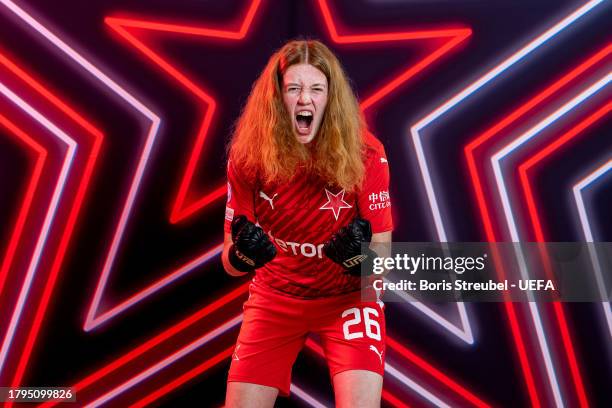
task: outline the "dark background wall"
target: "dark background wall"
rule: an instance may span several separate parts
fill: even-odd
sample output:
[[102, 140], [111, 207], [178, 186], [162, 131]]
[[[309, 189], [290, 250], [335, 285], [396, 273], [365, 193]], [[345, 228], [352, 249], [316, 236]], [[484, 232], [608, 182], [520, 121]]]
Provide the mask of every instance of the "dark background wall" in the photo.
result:
[[[168, 72], [105, 23], [105, 17], [111, 16], [237, 31], [251, 2], [245, 1], [27, 1], [17, 4], [159, 116], [161, 124], [96, 315], [100, 315], [214, 248], [222, 239], [224, 195], [175, 223], [170, 217], [188, 161], [208, 114], [211, 120], [185, 201], [186, 206], [224, 186], [225, 146], [251, 85], [272, 52], [288, 40], [297, 37], [322, 39], [338, 54], [360, 97], [365, 98], [443, 44], [441, 39], [345, 44], [337, 43], [328, 32], [317, 1], [263, 0], [245, 37], [233, 40], [209, 35], [179, 34], [157, 29], [133, 29], [128, 33], [194, 82], [186, 86], [177, 72]], [[246, 283], [226, 276], [216, 253], [180, 278], [88, 332], [82, 329], [152, 122], [6, 7], [0, 4], [0, 51], [91, 122], [104, 135], [100, 151], [44, 317], [21, 384], [35, 386], [72, 386], [150, 339]], [[472, 36], [366, 110], [368, 125], [385, 145], [391, 168], [396, 241], [438, 240], [409, 129], [420, 119], [586, 2], [582, 1], [339, 0], [329, 3], [340, 34], [395, 32], [447, 28], [471, 28]], [[610, 3], [602, 3], [421, 133], [452, 241], [486, 241], [463, 150], [463, 146], [610, 42]], [[408, 304], [388, 304], [387, 326], [390, 335], [491, 406], [529, 406], [530, 399], [503, 303], [466, 305], [475, 342], [469, 345]], [[549, 159], [534, 176], [534, 190], [541, 206], [547, 241], [583, 241], [571, 192], [572, 184], [612, 156], [612, 129], [609, 114], [583, 132], [578, 140]], [[66, 151], [65, 146], [2, 96], [2, 113], [42, 143], [50, 153], [32, 209], [0, 299], [2, 332], [6, 332], [31, 256], [36, 234]], [[599, 303], [564, 304], [567, 325], [587, 397], [592, 406], [604, 406], [610, 380], [610, 334]], [[246, 296], [242, 293], [190, 327], [77, 392], [80, 403], [91, 402], [237, 315]], [[5, 257], [32, 167], [32, 156], [6, 127], [0, 127], [0, 256]], [[8, 386], [22, 357], [43, 289], [47, 284], [78, 178], [70, 178], [53, 228], [3, 372], [0, 383]], [[239, 329], [235, 325], [211, 341], [108, 402], [110, 407], [132, 404], [233, 345]], [[152, 402], [156, 406], [217, 406], [223, 403], [229, 357], [223, 359]], [[610, 61], [607, 57], [497, 139], [493, 147], [511, 139], [610, 71]], [[304, 351], [294, 367], [294, 384], [327, 406], [334, 400], [324, 361], [312, 351]], [[453, 406], [471, 406], [470, 402], [395, 349], [388, 352], [388, 363]], [[542, 312], [566, 405], [577, 405], [577, 394], [552, 308]], [[609, 241], [612, 233], [609, 211], [612, 197], [608, 176], [591, 196], [589, 208], [596, 225], [596, 240]], [[73, 174], [83, 174], [94, 139], [67, 118], [41, 102], [40, 111], [80, 136]], [[386, 405], [431, 406], [431, 402], [390, 373], [385, 380]], [[549, 142], [611, 98], [607, 88], [559, 121], [542, 137]], [[537, 389], [544, 406], [553, 404], [544, 367], [533, 358]], [[4, 67], [0, 79], [34, 101], [42, 99]], [[540, 356], [525, 310], [519, 313], [530, 355]], [[454, 324], [459, 321], [456, 305], [431, 305]], [[306, 406], [304, 399], [294, 395], [279, 406]], [[545, 142], [537, 142], [518, 154], [525, 159]], [[527, 211], [518, 205], [517, 218], [527, 226]], [[193, 90], [202, 90], [216, 103], [215, 109]], [[516, 172], [508, 170], [507, 183], [517, 186]], [[493, 151], [478, 157], [483, 170]]]

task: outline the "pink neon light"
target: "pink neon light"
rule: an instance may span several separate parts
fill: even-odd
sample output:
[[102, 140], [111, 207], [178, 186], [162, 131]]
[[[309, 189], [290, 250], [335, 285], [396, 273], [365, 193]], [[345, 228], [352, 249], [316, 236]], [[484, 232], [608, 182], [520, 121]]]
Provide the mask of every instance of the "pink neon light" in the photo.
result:
[[[62, 236], [56, 257], [53, 262], [51, 274], [46, 284], [41, 302], [36, 312], [34, 323], [28, 335], [28, 339], [19, 363], [18, 369], [12, 385], [19, 385], [32, 350], [48, 303], [50, 299], [69, 240], [76, 221], [79, 209], [86, 190], [102, 140], [102, 134], [73, 109], [69, 107], [37, 84], [35, 80], [29, 81], [24, 79], [44, 96], [57, 106], [66, 114], [87, 130], [94, 135], [95, 139], [90, 158], [84, 171], [82, 181], [78, 188], [73, 209], [70, 213], [66, 228]], [[10, 0], [0, 0], [0, 2], [24, 22], [78, 64], [127, 102], [135, 109], [152, 122], [147, 138], [147, 146], [152, 145], [159, 126], [159, 118], [135, 98], [64, 42]], [[131, 203], [128, 198], [126, 205], [127, 213], [131, 207]], [[143, 158], [150, 152], [145, 147]], [[139, 179], [138, 173], [132, 188]]]
[[[206, 90], [184, 74], [174, 65], [154, 51], [129, 30], [159, 30], [159, 31], [236, 40], [243, 39], [249, 31], [260, 5], [260, 1], [253, 1], [249, 5], [243, 22], [238, 31], [224, 30], [130, 19], [107, 17], [104, 21], [133, 46], [188, 90], [199, 98], [206, 107], [206, 112], [185, 170], [170, 217], [171, 224], [178, 222], [218, 199], [226, 195], [225, 183], [189, 205], [184, 204], [205, 143], [216, 107], [216, 103]], [[471, 34], [471, 30], [467, 28], [391, 33], [382, 35], [370, 34], [361, 36], [339, 35], [325, 1], [320, 1], [319, 5], [331, 37], [335, 42], [368, 42], [449, 38], [451, 39], [419, 62], [405, 71], [363, 102], [362, 107], [366, 110], [400, 85], [448, 52]], [[116, 232], [92, 301], [88, 311], [84, 329], [89, 331], [135, 304], [132, 300], [141, 300], [145, 297], [139, 293], [122, 302], [120, 307], [115, 307], [100, 316], [96, 316], [114, 261], [123, 230], [122, 226]], [[156, 289], [162, 289], [164, 285], [158, 285]], [[181, 271], [190, 272], [182, 266]], [[166, 280], [167, 285], [175, 280]], [[173, 276], [184, 276], [173, 272]], [[121, 225], [127, 221], [122, 218]], [[148, 290], [147, 295], [155, 293]]]
[[[413, 75], [417, 72], [423, 68], [429, 63], [433, 62], [433, 60], [437, 58], [442, 55], [444, 53], [442, 52], [438, 52], [439, 55], [434, 56], [437, 57], [435, 58], [431, 58], [431, 61], [427, 61], [427, 62], [416, 68], [419, 68], [415, 70], [414, 70], [409, 73], [408, 77]], [[385, 93], [382, 93], [377, 96], [379, 100], [383, 95], [384, 97]], [[385, 91], [387, 94], [390, 90], [391, 89], [386, 89]], [[448, 49], [452, 48], [453, 47], [448, 47]], [[392, 84], [395, 85], [400, 85], [398, 84]], [[379, 40], [382, 40], [382, 36], [381, 39]], [[408, 78], [403, 78], [406, 79]]]
[[[545, 241], [544, 234], [528, 175], [531, 170], [548, 156], [559, 150], [562, 146], [568, 143], [586, 129], [611, 112], [612, 108], [612, 101], [604, 105], [554, 141], [546, 146], [520, 165], [519, 166], [519, 172], [522, 189], [528, 206], [528, 211], [532, 227], [535, 233], [536, 241], [541, 242]], [[589, 405], [571, 339], [567, 326], [566, 319], [561, 302], [553, 302], [555, 312], [562, 322], [559, 328], [561, 332], [562, 340], [567, 352], [567, 357], [571, 374], [574, 380], [579, 402], [581, 407], [585, 407]]]
[[7, 358], [14, 336], [16, 329], [20, 319], [46, 243], [60, 202], [76, 150], [76, 142], [49, 121], [12, 91], [0, 82], [0, 92], [22, 110], [48, 130], [61, 141], [68, 146], [58, 178], [58, 180], [53, 192], [49, 206], [45, 215], [42, 227], [30, 262], [13, 312], [0, 350], [0, 373], [1, 373]]
[[48, 154], [46, 149], [29, 136], [8, 119], [0, 114], [0, 124], [6, 128], [27, 146], [36, 153], [36, 159], [21, 206], [13, 231], [10, 238], [5, 257], [4, 256], [0, 270], [0, 295], [2, 294], [3, 288], [22, 233], [24, 225], [28, 217], [33, 198], [39, 182], [41, 174], [43, 168]]
[[[575, 80], [591, 68], [605, 59], [612, 51], [612, 45], [607, 45], [573, 69], [518, 108], [507, 115], [499, 122], [468, 143], [465, 148], [465, 154], [467, 159], [468, 167], [482, 219], [484, 224], [487, 241], [496, 242], [499, 238], [494, 230], [491, 216], [482, 185], [482, 178], [476, 164], [475, 151], [497, 135], [504, 129], [536, 107], [548, 100], [556, 93]], [[513, 305], [507, 303], [506, 307], [510, 321], [511, 329], [517, 345], [517, 349], [527, 384], [530, 397], [533, 404], [539, 406], [539, 400], [529, 360], [525, 349], [522, 331], [519, 325]], [[556, 316], [562, 332], [567, 332], [567, 325], [561, 310], [555, 309]], [[575, 377], [576, 372], [573, 371], [574, 381], [580, 394], [583, 389], [580, 385], [582, 381], [579, 377]], [[566, 342], [565, 346], [570, 358], [574, 354], [572, 344]]]

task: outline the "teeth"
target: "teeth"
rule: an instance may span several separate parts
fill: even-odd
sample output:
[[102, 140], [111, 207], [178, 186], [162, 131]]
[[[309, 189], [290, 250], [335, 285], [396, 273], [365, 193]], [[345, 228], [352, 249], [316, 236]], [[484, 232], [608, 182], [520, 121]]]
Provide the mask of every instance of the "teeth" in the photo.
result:
[[297, 115], [304, 116], [312, 116], [312, 112], [308, 111], [300, 111], [302, 112], [298, 112]]

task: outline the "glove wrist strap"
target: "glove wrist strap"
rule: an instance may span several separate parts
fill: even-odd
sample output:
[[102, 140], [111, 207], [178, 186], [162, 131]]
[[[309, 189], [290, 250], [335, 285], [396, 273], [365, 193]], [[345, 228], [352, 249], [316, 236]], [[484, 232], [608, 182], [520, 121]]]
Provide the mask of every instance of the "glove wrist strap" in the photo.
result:
[[351, 258], [349, 260], [345, 260], [342, 264], [347, 268], [346, 274], [347, 273], [353, 276], [362, 276], [362, 267], [364, 271], [363, 276], [370, 276], [373, 272], [373, 259], [379, 256], [373, 249], [368, 248], [364, 253]]
[[242, 253], [233, 245], [232, 245], [228, 253], [228, 259], [231, 265], [237, 270], [241, 272], [251, 272], [255, 270], [255, 264], [254, 260], [253, 260]]

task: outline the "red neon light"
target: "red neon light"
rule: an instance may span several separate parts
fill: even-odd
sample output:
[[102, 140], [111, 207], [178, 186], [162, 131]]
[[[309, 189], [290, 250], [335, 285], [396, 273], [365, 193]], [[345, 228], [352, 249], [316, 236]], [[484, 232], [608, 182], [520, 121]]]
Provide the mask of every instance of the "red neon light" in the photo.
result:
[[[238, 288], [218, 299], [195, 314], [168, 329], [111, 363], [98, 370], [73, 386], [76, 392], [79, 392], [148, 351], [186, 329], [208, 315], [217, 311], [230, 302], [235, 300], [248, 292], [248, 282]], [[467, 400], [480, 407], [490, 406], [484, 402], [434, 367], [402, 346], [396, 341], [388, 337], [388, 341], [393, 348], [426, 371], [438, 380]], [[305, 344], [318, 354], [324, 356], [323, 349], [309, 338]], [[51, 407], [57, 404], [53, 402], [47, 402], [40, 407]], [[187, 381], [193, 377], [185, 377], [183, 382]], [[168, 392], [175, 387], [167, 389]], [[392, 394], [388, 394], [393, 398]]]
[[[475, 151], [505, 128], [545, 101], [589, 69], [609, 55], [612, 51], [612, 44], [609, 44], [534, 97], [466, 145], [465, 152], [470, 176], [483, 223], [488, 242], [496, 242], [497, 238], [485, 196], [480, 174], [476, 164]], [[511, 330], [517, 346], [517, 350], [527, 385], [529, 395], [533, 405], [540, 406], [534, 379], [525, 348], [524, 342], [512, 303], [504, 303], [509, 314]], [[574, 367], [575, 361], [574, 350], [568, 334], [567, 323], [561, 305], [555, 305], [554, 311], [563, 339], [564, 346], [570, 363], [570, 367]], [[576, 365], [571, 371], [573, 381], [576, 387], [580, 399], [586, 401], [583, 383]]]
[[[73, 108], [52, 93], [31, 75], [27, 73], [5, 56], [0, 53], [0, 63], [25, 83], [41, 95], [92, 136], [93, 140], [92, 146], [79, 183], [74, 198], [53, 262], [49, 276], [46, 281], [43, 293], [32, 324], [28, 332], [28, 336], [23, 350], [20, 356], [18, 365], [12, 381], [13, 386], [20, 385], [30, 356], [33, 348], [55, 284], [65, 254], [87, 190], [104, 137], [102, 132], [98, 129]], [[9, 403], [9, 407], [13, 404]]]
[[383, 388], [382, 392], [382, 396], [383, 400], [387, 401], [391, 406], [399, 408], [410, 408], [410, 406], [391, 393], [385, 389]]
[[490, 214], [484, 196], [484, 190], [481, 178], [476, 165], [475, 152], [482, 145], [493, 138], [501, 131], [552, 96], [600, 61], [609, 55], [612, 51], [612, 44], [605, 47], [586, 60], [543, 91], [514, 111], [492, 127], [467, 144], [464, 150], [468, 165], [469, 172], [475, 192], [479, 209], [482, 215], [486, 236], [488, 241], [493, 242], [496, 240]]
[[[559, 150], [563, 145], [568, 143], [586, 129], [607, 115], [612, 109], [612, 103], [611, 101], [590, 115], [553, 142], [549, 144], [519, 166], [519, 172], [522, 189], [528, 206], [528, 211], [537, 242], [545, 242], [545, 239], [540, 219], [528, 175], [529, 171], [551, 154]], [[566, 350], [571, 373], [576, 385], [580, 406], [585, 407], [589, 405], [587, 399], [570, 335], [567, 329], [566, 319], [561, 302], [553, 302], [554, 309], [562, 321], [560, 325], [562, 340]]]
[[[476, 406], [482, 408], [490, 406], [465, 388], [453, 380], [431, 364], [427, 362], [416, 354], [388, 335], [387, 338], [387, 346], [428, 373], [434, 378], [462, 397]], [[322, 348], [320, 345], [309, 338], [306, 342], [306, 346], [322, 357], [324, 357], [324, 353]]]
[[165, 395], [202, 373], [213, 367], [232, 355], [235, 346], [231, 346], [201, 364], [186, 372], [170, 382], [166, 384], [152, 393], [149, 394], [135, 403], [130, 405], [130, 408], [136, 408], [145, 407]]
[[[260, 1], [252, 1], [238, 32], [207, 28], [196, 28], [180, 25], [138, 21], [108, 17], [104, 21], [132, 45], [160, 67], [182, 85], [201, 99], [208, 107], [201, 127], [199, 131], [180, 186], [170, 219], [173, 224], [191, 215], [201, 208], [225, 194], [225, 186], [219, 187], [199, 200], [187, 206], [184, 203], [198, 159], [202, 150], [207, 132], [216, 106], [214, 101], [205, 90], [198, 86], [186, 76], [129, 32], [126, 28], [136, 28], [238, 40], [245, 37], [259, 8]], [[425, 68], [471, 34], [471, 30], [465, 29], [431, 31], [408, 34], [387, 34], [376, 37], [376, 35], [367, 35], [359, 37], [339, 36], [336, 31], [330, 30], [330, 35], [340, 42], [361, 41], [368, 39], [372, 42], [411, 39], [450, 37], [450, 40], [418, 64], [412, 67], [372, 96], [364, 109], [371, 106], [387, 95], [396, 87]], [[155, 340], [146, 343], [78, 383], [76, 389], [84, 388], [143, 352], [156, 344]], [[155, 338], [160, 338], [171, 332], [177, 333], [181, 331], [179, 323]], [[328, 8], [324, 17], [328, 23], [333, 21]], [[319, 6], [326, 6], [326, 2], [320, 1]]]
[[[249, 31], [256, 14], [260, 9], [260, 1], [252, 1], [249, 5], [245, 18], [238, 31], [186, 25], [113, 17], [106, 17], [105, 22], [130, 44], [201, 100], [206, 105], [206, 114], [199, 130], [175, 199], [170, 216], [170, 223], [177, 223], [196, 213], [200, 209], [226, 195], [225, 185], [220, 186], [190, 204], [185, 203], [216, 107], [216, 102], [204, 88], [198, 85], [162, 56], [136, 37], [129, 29], [137, 29], [166, 32], [178, 34], [237, 40], [243, 39]], [[339, 44], [360, 43], [373, 43], [418, 40], [449, 39], [444, 44], [391, 80], [378, 90], [363, 100], [361, 106], [364, 111], [371, 107], [394, 90], [437, 60], [471, 35], [471, 29], [467, 28], [410, 31], [376, 34], [339, 34], [327, 2], [320, 0], [317, 3], [329, 35], [334, 42]]]
[[529, 361], [524, 340], [521, 333], [521, 330], [515, 308], [512, 302], [505, 301], [504, 304], [513, 336], [515, 340], [515, 344], [517, 348], [517, 352], [528, 390], [531, 402], [534, 408], [538, 408], [541, 407]]
[[[208, 315], [220, 310], [222, 307], [244, 295], [248, 292], [249, 281], [216, 300], [212, 303], [155, 336], [117, 359], [97, 370], [80, 381], [73, 386], [76, 392], [80, 392], [104, 377], [124, 366], [128, 363], [176, 335], [179, 334]], [[58, 403], [52, 402], [47, 402], [40, 407], [52, 407]]]
[[[212, 36], [221, 36], [225, 38], [235, 38], [227, 35], [235, 31], [223, 30], [181, 25], [108, 17], [105, 21], [132, 45], [204, 102], [208, 107], [193, 149], [187, 162], [187, 167], [181, 182], [170, 218], [171, 223], [177, 222], [225, 195], [225, 185], [221, 185], [200, 199], [185, 207], [185, 202], [188, 192], [216, 107], [215, 101], [208, 93], [161, 56], [148, 47], [126, 28], [151, 29], [159, 29], [165, 32], [173, 32], [181, 34], [186, 34]], [[369, 106], [380, 99], [400, 84], [432, 62], [468, 36], [472, 32], [468, 29], [445, 30], [399, 33], [390, 33], [396, 39], [415, 39], [428, 38], [434, 36], [451, 37], [450, 41], [420, 62], [409, 69], [366, 101]], [[260, 2], [253, 2], [250, 6], [246, 15], [245, 22], [241, 25], [238, 38], [242, 38], [248, 30], [258, 8]], [[328, 10], [325, 18], [331, 28], [333, 37], [340, 40], [347, 36], [338, 36]], [[138, 298], [144, 291], [140, 292], [121, 304], [129, 304], [133, 298]], [[375, 34], [366, 36], [378, 41]]]
[[537, 242], [545, 242], [543, 230], [529, 179], [528, 172], [534, 167], [565, 144], [569, 142], [589, 127], [609, 113], [612, 103], [608, 103], [586, 118], [568, 131], [560, 137], [556, 139], [518, 166], [519, 175], [521, 184], [528, 207], [528, 211], [534, 231], [535, 237]]
[[490, 407], [490, 406], [457, 382], [453, 380], [431, 364], [389, 336], [387, 338], [387, 344], [391, 349], [400, 354], [409, 361], [425, 371], [469, 402], [480, 408]]
[[[241, 26], [237, 35], [232, 31], [146, 21], [108, 17], [104, 20], [118, 33], [132, 45], [205, 103], [208, 107], [201, 127], [198, 133], [194, 147], [187, 163], [185, 175], [182, 179], [170, 219], [172, 223], [176, 222], [194, 213], [206, 205], [225, 195], [225, 185], [221, 186], [188, 206], [183, 205], [195, 171], [216, 106], [214, 99], [202, 88], [195, 83], [169, 62], [146, 45], [127, 29], [137, 29], [160, 30], [166, 32], [233, 39], [243, 38], [249, 30], [260, 2], [252, 2], [249, 7], [245, 21]], [[422, 70], [471, 34], [471, 30], [464, 28], [460, 29], [399, 33], [392, 33], [391, 37], [377, 38], [375, 34], [364, 36], [361, 40], [367, 39], [378, 41], [398, 40], [449, 37], [450, 40], [420, 62], [403, 73], [365, 101], [365, 108], [371, 106], [413, 75]], [[332, 36], [338, 42], [343, 42], [345, 38], [350, 42], [357, 40], [348, 36], [339, 36], [328, 9], [324, 16]]]
[[0, 124], [8, 130], [36, 153], [36, 159], [24, 198], [12, 233], [10, 239], [8, 247], [0, 269], [0, 296], [2, 293], [5, 282], [17, 248], [17, 245], [21, 237], [22, 232], [31, 207], [32, 201], [40, 179], [41, 173], [45, 163], [47, 155], [46, 149], [44, 148], [4, 116], [0, 113]]
[[[320, 357], [324, 359], [325, 355], [321, 345], [317, 343], [310, 338], [307, 338], [305, 345], [314, 352]], [[394, 406], [407, 407], [409, 406], [405, 404], [397, 405], [393, 402], [400, 401], [400, 399], [390, 392], [383, 388], [381, 396], [384, 401], [386, 401]], [[384, 383], [383, 386], [384, 388]]]

